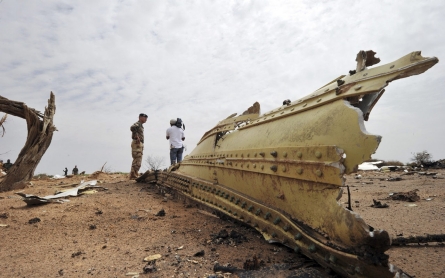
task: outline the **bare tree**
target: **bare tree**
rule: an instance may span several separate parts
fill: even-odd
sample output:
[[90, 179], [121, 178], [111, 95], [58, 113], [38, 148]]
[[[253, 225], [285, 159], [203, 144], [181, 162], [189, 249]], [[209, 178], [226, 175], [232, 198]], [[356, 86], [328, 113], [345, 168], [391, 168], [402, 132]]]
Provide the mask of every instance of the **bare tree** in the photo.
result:
[[53, 123], [53, 118], [56, 110], [54, 94], [51, 92], [47, 107], [45, 107], [45, 111], [43, 114], [35, 109], [28, 107], [25, 103], [17, 101], [10, 100], [4, 97], [0, 96], [0, 112], [4, 112], [10, 115], [19, 117], [25, 119], [27, 123], [28, 134], [26, 142], [13, 166], [9, 170], [7, 175], [0, 183], [0, 192], [7, 191], [14, 189], [18, 189], [17, 185], [21, 182], [30, 180], [34, 175], [35, 170], [45, 152], [51, 143], [53, 132], [57, 130]]
[[164, 164], [164, 157], [158, 156], [154, 156], [148, 155], [145, 161], [149, 169], [155, 171], [153, 170], [158, 170], [162, 168]]
[[411, 161], [415, 162], [418, 165], [422, 165], [426, 163], [430, 163], [432, 160], [432, 155], [425, 150], [421, 152], [414, 153], [412, 159], [411, 157]]

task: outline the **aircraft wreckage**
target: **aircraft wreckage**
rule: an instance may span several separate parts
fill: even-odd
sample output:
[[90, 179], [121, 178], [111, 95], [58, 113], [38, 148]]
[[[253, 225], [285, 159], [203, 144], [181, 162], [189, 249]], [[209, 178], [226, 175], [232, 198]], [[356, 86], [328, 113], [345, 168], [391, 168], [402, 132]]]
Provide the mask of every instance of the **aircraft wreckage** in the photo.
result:
[[285, 101], [284, 105], [264, 114], [259, 115], [259, 104], [256, 103], [240, 116], [233, 115], [221, 121], [214, 127], [205, 133], [195, 148], [182, 162], [165, 171], [142, 176], [138, 181], [156, 179], [157, 184], [168, 187], [206, 207], [245, 223], [260, 231], [266, 240], [281, 243], [315, 260], [322, 265], [345, 277], [411, 277], [390, 263], [385, 252], [391, 247], [391, 239], [388, 232], [370, 226], [356, 213], [343, 207], [339, 202], [345, 181], [344, 175], [356, 172], [359, 164], [370, 158], [379, 145], [381, 137], [367, 133], [363, 122], [368, 120], [371, 110], [383, 94], [388, 83], [395, 80], [423, 73], [438, 62], [437, 57], [423, 58], [420, 51], [413, 52], [389, 64], [368, 68], [380, 62], [373, 51], [360, 51], [357, 56], [357, 68], [331, 81], [308, 96], [295, 101]]

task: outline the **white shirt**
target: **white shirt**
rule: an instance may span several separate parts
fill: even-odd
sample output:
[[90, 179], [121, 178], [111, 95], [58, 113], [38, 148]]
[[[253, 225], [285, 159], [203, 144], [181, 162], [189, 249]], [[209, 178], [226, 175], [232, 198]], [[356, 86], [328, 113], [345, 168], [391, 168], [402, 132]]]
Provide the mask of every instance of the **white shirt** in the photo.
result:
[[181, 148], [183, 147], [182, 138], [185, 138], [185, 135], [184, 130], [175, 126], [171, 126], [171, 127], [167, 129], [166, 134], [169, 138], [169, 140], [171, 147], [176, 148]]

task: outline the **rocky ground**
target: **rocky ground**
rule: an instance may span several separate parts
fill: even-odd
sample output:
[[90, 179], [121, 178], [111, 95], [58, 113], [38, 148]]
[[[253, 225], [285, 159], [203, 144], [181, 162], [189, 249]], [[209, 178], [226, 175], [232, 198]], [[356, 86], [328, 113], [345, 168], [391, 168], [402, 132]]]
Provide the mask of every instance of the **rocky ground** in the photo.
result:
[[[43, 196], [53, 194], [59, 190], [71, 188], [80, 183], [82, 179], [98, 179], [98, 185], [105, 188], [76, 197], [70, 197], [67, 203], [53, 203], [37, 206], [28, 206], [13, 192], [0, 192], [0, 277], [7, 277], [135, 277], [317, 277], [337, 277], [312, 261], [293, 252], [284, 246], [269, 244], [255, 230], [241, 226], [227, 219], [221, 219], [175, 198], [168, 194], [161, 194], [156, 186], [128, 181], [126, 174], [101, 174], [91, 177], [74, 177], [66, 179], [35, 180], [21, 192]], [[393, 237], [432, 234], [445, 234], [445, 170], [429, 170], [436, 175], [406, 175], [402, 172], [359, 172], [360, 176], [347, 176], [346, 184], [350, 187], [352, 208], [364, 218], [367, 223], [375, 228], [387, 230]], [[440, 244], [422, 244], [399, 247], [394, 247], [387, 252], [390, 256], [390, 262], [416, 277], [445, 277], [445, 247]], [[420, 199], [414, 202], [386, 199], [393, 193], [415, 190]], [[372, 208], [373, 199], [389, 206], [385, 208]], [[340, 201], [346, 206], [347, 196], [346, 191]]]

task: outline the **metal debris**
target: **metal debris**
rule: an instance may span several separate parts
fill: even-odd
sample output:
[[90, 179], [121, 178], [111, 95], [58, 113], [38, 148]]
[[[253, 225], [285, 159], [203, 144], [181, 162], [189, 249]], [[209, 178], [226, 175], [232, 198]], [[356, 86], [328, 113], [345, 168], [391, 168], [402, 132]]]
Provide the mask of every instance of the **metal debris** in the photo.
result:
[[22, 200], [29, 205], [37, 205], [49, 203], [53, 202], [60, 203], [68, 202], [70, 200], [64, 199], [59, 198], [72, 197], [78, 196], [84, 194], [93, 188], [98, 189], [98, 188], [105, 189], [104, 187], [96, 186], [97, 180], [90, 181], [86, 182], [79, 185], [78, 187], [61, 192], [58, 192], [54, 195], [50, 195], [42, 197], [35, 195], [27, 194], [20, 192], [14, 193], [24, 198]]

